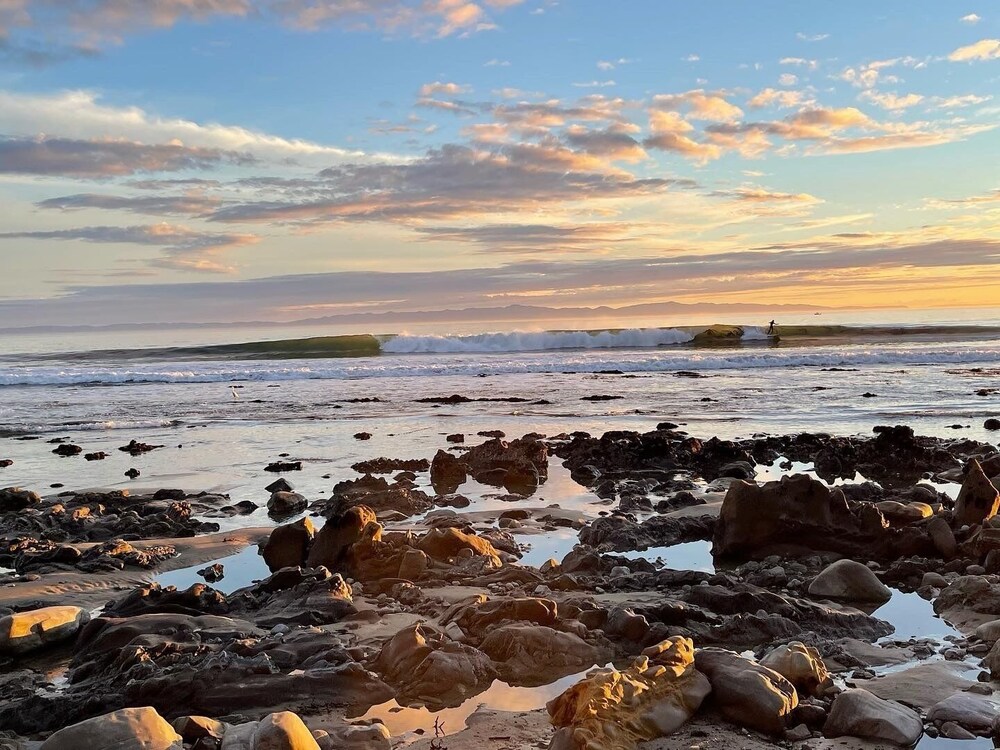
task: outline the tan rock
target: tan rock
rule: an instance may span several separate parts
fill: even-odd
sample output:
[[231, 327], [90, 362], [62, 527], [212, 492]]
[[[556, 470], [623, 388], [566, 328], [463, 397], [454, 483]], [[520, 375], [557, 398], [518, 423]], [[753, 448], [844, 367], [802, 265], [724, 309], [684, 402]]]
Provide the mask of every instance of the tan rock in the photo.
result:
[[673, 733], [694, 715], [711, 689], [708, 680], [694, 668], [693, 643], [689, 638], [673, 637], [647, 649], [624, 672], [608, 668], [594, 670], [584, 679], [547, 704], [551, 723], [558, 728], [550, 744], [550, 750], [632, 750], [637, 744]]
[[181, 738], [168, 723], [151, 707], [124, 709], [86, 720], [55, 732], [42, 744], [39, 750], [182, 750]]
[[18, 655], [75, 637], [81, 627], [89, 621], [89, 613], [80, 607], [68, 606], [53, 606], [9, 615], [0, 619], [0, 653]]
[[296, 713], [284, 711], [265, 716], [259, 723], [253, 734], [253, 750], [319, 750], [319, 746], [309, 730]]
[[432, 558], [436, 560], [444, 561], [457, 556], [464, 550], [468, 549], [475, 555], [484, 556], [494, 559], [499, 567], [500, 561], [498, 552], [489, 541], [473, 534], [469, 534], [454, 528], [437, 528], [429, 530], [418, 542], [418, 548]]
[[1000, 507], [1000, 494], [983, 471], [978, 460], [972, 459], [957, 499], [954, 514], [954, 522], [956, 526], [980, 524], [996, 515]]
[[784, 677], [795, 686], [797, 690], [812, 695], [819, 695], [832, 684], [831, 677], [818, 650], [796, 640], [773, 650], [760, 660], [759, 664], [773, 670]]

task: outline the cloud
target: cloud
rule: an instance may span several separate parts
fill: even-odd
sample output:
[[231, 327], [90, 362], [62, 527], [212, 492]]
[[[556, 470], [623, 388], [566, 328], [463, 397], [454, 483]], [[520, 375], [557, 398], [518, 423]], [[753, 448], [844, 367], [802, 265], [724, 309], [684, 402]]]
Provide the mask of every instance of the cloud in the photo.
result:
[[970, 94], [968, 95], [962, 95], [946, 97], [933, 97], [931, 100], [935, 109], [944, 109], [961, 108], [978, 105], [990, 101], [993, 97], [989, 95], [982, 96]]
[[408, 224], [415, 221], [489, 215], [503, 212], [532, 210], [551, 204], [651, 195], [665, 191], [678, 181], [662, 178], [639, 179], [627, 173], [608, 168], [605, 159], [567, 148], [551, 138], [542, 143], [518, 143], [482, 149], [452, 144], [430, 151], [422, 158], [406, 164], [347, 164], [322, 171], [317, 179], [306, 181], [291, 200], [263, 200], [226, 205], [214, 214], [211, 220], [226, 222], [380, 222]]
[[780, 59], [779, 63], [783, 65], [792, 65], [805, 67], [810, 70], [814, 70], [818, 69], [819, 65], [818, 61], [813, 59], [808, 59], [797, 57], [785, 57]]
[[99, 244], [126, 244], [162, 247], [165, 256], [149, 261], [150, 265], [168, 269], [214, 273], [230, 273], [236, 269], [220, 261], [220, 256], [224, 251], [253, 244], [260, 239], [253, 234], [223, 234], [202, 232], [181, 226], [161, 223], [160, 224], [119, 227], [111, 226], [100, 226], [61, 230], [8, 232], [0, 233], [0, 239], [12, 240], [23, 239], [77, 241]]
[[717, 197], [722, 197], [741, 202], [754, 203], [776, 203], [815, 204], [823, 201], [808, 193], [788, 193], [772, 191], [755, 187], [742, 187], [737, 189], [713, 191], [710, 195]]
[[324, 164], [345, 159], [388, 158], [383, 155], [368, 156], [362, 152], [337, 148], [299, 139], [289, 139], [240, 127], [157, 116], [137, 107], [123, 107], [102, 104], [94, 92], [77, 90], [48, 94], [30, 94], [0, 90], [0, 132], [10, 136], [36, 137], [40, 133], [58, 134], [59, 138], [85, 140], [120, 140], [146, 144], [182, 144], [188, 148], [217, 149], [229, 152], [247, 153], [258, 159], [320, 161]]
[[747, 103], [748, 106], [755, 109], [774, 105], [784, 108], [790, 108], [798, 106], [803, 102], [803, 96], [801, 92], [785, 90], [779, 90], [772, 88], [765, 88], [753, 97]]
[[566, 133], [566, 139], [569, 144], [588, 153], [626, 162], [638, 162], [648, 157], [637, 140], [622, 128], [613, 126], [599, 130], [588, 129], [582, 126], [571, 126]]
[[606, 223], [563, 226], [544, 224], [493, 224], [468, 227], [423, 227], [416, 230], [429, 240], [475, 244], [488, 253], [527, 254], [561, 252], [591, 252], [607, 250], [612, 245], [635, 234], [636, 227], [630, 224]]
[[798, 84], [798, 76], [790, 73], [782, 73], [779, 77], [779, 85], [789, 87]]
[[614, 80], [609, 79], [602, 81], [594, 80], [587, 82], [575, 82], [571, 85], [578, 88], [603, 88], [612, 87], [617, 85]]
[[809, 34], [802, 32], [797, 32], [796, 36], [798, 40], [810, 42], [817, 42], [825, 40], [829, 38], [831, 34], [825, 33], [813, 34]]
[[971, 13], [960, 18], [960, 22], [971, 25], [974, 25], [978, 23], [982, 20], [980, 16], [975, 13]]
[[117, 210], [140, 214], [155, 215], [179, 215], [200, 216], [215, 210], [222, 204], [220, 198], [203, 195], [168, 196], [124, 196], [93, 194], [77, 194], [43, 200], [36, 204], [39, 208], [72, 211], [83, 209], [92, 209]]
[[643, 144], [646, 148], [677, 153], [685, 157], [702, 163], [719, 158], [723, 151], [718, 145], [696, 141], [689, 135], [695, 127], [679, 113], [671, 110], [664, 111], [654, 109], [649, 112], [651, 135], [644, 140]]
[[900, 111], [917, 105], [924, 101], [924, 95], [914, 94], [898, 95], [894, 93], [881, 93], [871, 90], [869, 90], [861, 93], [862, 97], [876, 104], [884, 109], [892, 111]]
[[447, 97], [470, 93], [473, 90], [471, 86], [464, 84], [459, 84], [452, 82], [444, 82], [436, 81], [434, 82], [425, 84], [420, 87], [419, 92], [419, 97], [428, 97], [443, 96]]
[[94, 49], [104, 45], [118, 43], [128, 34], [149, 29], [165, 29], [184, 21], [206, 21], [215, 18], [238, 19], [252, 17], [275, 19], [294, 29], [311, 31], [334, 25], [353, 31], [378, 31], [393, 36], [442, 37], [470, 34], [497, 28], [490, 15], [520, 4], [521, 0], [425, 0], [416, 3], [409, 0], [142, 0], [60, 0], [56, 2], [34, 2], [30, 0], [4, 0], [0, 5], [0, 37], [17, 37], [20, 46], [43, 55], [46, 48], [57, 50], [78, 47]]
[[213, 168], [225, 163], [247, 165], [255, 162], [249, 155], [215, 149], [190, 147], [171, 144], [149, 145], [126, 141], [110, 140], [77, 140], [61, 138], [22, 138], [0, 137], [0, 173], [28, 174], [85, 178], [103, 178], [135, 174], [141, 172], [159, 172]]
[[983, 39], [973, 44], [961, 47], [952, 52], [948, 57], [951, 62], [985, 61], [1000, 59], [1000, 40], [996, 39]]
[[718, 122], [732, 122], [737, 120], [744, 114], [741, 109], [727, 101], [725, 97], [725, 92], [707, 92], [702, 89], [697, 89], [678, 94], [660, 94], [653, 97], [652, 107], [666, 111], [688, 111], [688, 118]]

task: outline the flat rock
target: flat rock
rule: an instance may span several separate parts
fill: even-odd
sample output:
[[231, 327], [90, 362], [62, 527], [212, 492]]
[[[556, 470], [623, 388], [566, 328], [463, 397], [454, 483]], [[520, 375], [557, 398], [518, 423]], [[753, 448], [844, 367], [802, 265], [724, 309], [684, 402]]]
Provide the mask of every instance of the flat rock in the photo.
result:
[[168, 723], [152, 707], [123, 709], [69, 726], [54, 733], [41, 745], [40, 750], [182, 750], [181, 738]]
[[0, 619], [0, 653], [19, 655], [75, 637], [81, 627], [90, 620], [89, 612], [79, 607], [71, 606], [53, 606], [9, 615]]
[[869, 691], [855, 688], [844, 691], [835, 699], [823, 730], [827, 738], [850, 736], [882, 741], [903, 747], [912, 747], [923, 734], [923, 724], [919, 714], [901, 704], [880, 698]]
[[865, 682], [865, 686], [869, 691], [882, 698], [901, 702], [921, 710], [927, 710], [941, 700], [941, 695], [947, 695], [963, 689], [974, 683], [975, 673], [971, 667], [961, 663], [941, 661], [923, 664]]

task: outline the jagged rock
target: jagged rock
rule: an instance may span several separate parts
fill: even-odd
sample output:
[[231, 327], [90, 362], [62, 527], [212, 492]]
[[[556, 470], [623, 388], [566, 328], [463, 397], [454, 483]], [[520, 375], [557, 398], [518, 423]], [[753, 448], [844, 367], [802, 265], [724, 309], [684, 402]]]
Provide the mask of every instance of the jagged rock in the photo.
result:
[[293, 492], [279, 491], [273, 493], [268, 501], [267, 506], [269, 515], [279, 517], [292, 515], [304, 511], [308, 505], [307, 499], [300, 494]]
[[384, 645], [373, 663], [373, 668], [399, 688], [401, 693], [409, 698], [421, 700], [428, 705], [438, 707], [458, 705], [468, 698], [486, 689], [498, 675], [488, 655], [470, 646], [458, 643], [423, 625], [414, 625], [400, 631]]
[[969, 614], [989, 616], [977, 618], [979, 622], [989, 618], [995, 618], [1000, 611], [1000, 584], [993, 584], [987, 576], [959, 576], [942, 590], [933, 603], [934, 611], [953, 622], [964, 619], [969, 619]]
[[978, 460], [972, 458], [966, 476], [957, 498], [954, 513], [954, 522], [956, 526], [979, 524], [995, 516], [1000, 508], [1000, 494], [990, 480], [984, 473]]
[[795, 686], [798, 691], [811, 695], [822, 695], [832, 684], [832, 679], [818, 650], [812, 647], [807, 646], [799, 641], [793, 641], [772, 650], [758, 662], [763, 666], [773, 670], [784, 677]]
[[674, 637], [646, 649], [626, 670], [620, 671], [610, 668], [593, 670], [584, 679], [547, 704], [551, 722], [557, 729], [549, 746], [551, 750], [632, 750], [641, 742], [668, 735], [676, 731], [694, 715], [711, 689], [708, 680], [694, 667], [693, 644], [688, 638]]
[[798, 696], [793, 684], [777, 672], [728, 650], [713, 648], [703, 648], [698, 651], [695, 658], [695, 667], [707, 676], [712, 688], [714, 700], [725, 717], [739, 725], [777, 736], [785, 731], [787, 716], [798, 706]]
[[185, 742], [193, 743], [202, 738], [211, 738], [221, 740], [226, 730], [226, 724], [209, 717], [201, 716], [183, 716], [176, 719], [172, 722], [173, 729], [180, 734]]
[[83, 721], [55, 732], [41, 746], [40, 750], [163, 750], [182, 750], [181, 738], [174, 730], [152, 707], [127, 708]]
[[294, 491], [294, 485], [288, 480], [282, 477], [276, 480], [265, 487], [264, 490], [272, 494], [280, 491], [289, 492]]
[[463, 462], [452, 454], [442, 450], [438, 450], [433, 459], [430, 468], [430, 477], [432, 485], [438, 494], [453, 494], [467, 479], [467, 471]]
[[892, 596], [891, 590], [881, 582], [867, 566], [853, 560], [843, 559], [835, 562], [826, 568], [813, 580], [808, 589], [808, 593], [812, 596], [863, 602], [887, 602]]
[[5, 512], [20, 511], [30, 506], [35, 505], [41, 501], [41, 497], [35, 492], [17, 487], [9, 487], [4, 489], [0, 489], [0, 512]]
[[282, 711], [282, 712], [267, 714], [258, 724], [253, 733], [252, 750], [319, 750], [319, 746], [313, 737], [310, 731], [298, 716], [292, 712]]
[[924, 528], [910, 525], [893, 530], [872, 503], [849, 501], [840, 488], [832, 489], [808, 475], [794, 475], [760, 485], [739, 481], [732, 482], [725, 497], [713, 539], [713, 554], [717, 556], [759, 559], [771, 554], [794, 556], [812, 555], [819, 551], [834, 552], [845, 556], [872, 559], [890, 559], [929, 552], [933, 546]]
[[0, 619], [0, 654], [19, 655], [73, 638], [90, 619], [89, 613], [80, 607], [70, 606], [54, 606], [8, 615]]
[[315, 528], [311, 520], [307, 516], [293, 523], [279, 526], [272, 531], [262, 550], [262, 556], [269, 569], [273, 572], [282, 568], [306, 565], [310, 546], [315, 536]]
[[827, 738], [851, 736], [885, 742], [904, 747], [911, 747], [918, 741], [924, 731], [920, 715], [899, 703], [884, 700], [863, 689], [854, 688], [840, 693], [834, 701], [823, 731]]

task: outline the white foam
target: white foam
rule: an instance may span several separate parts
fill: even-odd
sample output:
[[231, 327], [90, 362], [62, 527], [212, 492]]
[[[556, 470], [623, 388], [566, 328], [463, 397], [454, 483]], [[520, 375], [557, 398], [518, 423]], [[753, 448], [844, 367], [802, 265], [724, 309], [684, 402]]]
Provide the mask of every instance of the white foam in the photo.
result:
[[614, 331], [543, 331], [535, 332], [519, 331], [450, 336], [401, 334], [385, 340], [381, 346], [383, 353], [475, 353], [530, 352], [575, 349], [608, 349], [651, 348], [689, 343], [694, 339], [690, 333], [674, 329], [645, 328]]

